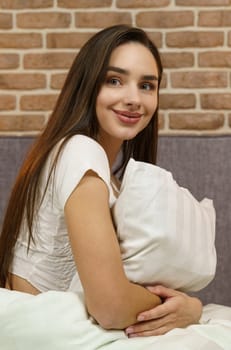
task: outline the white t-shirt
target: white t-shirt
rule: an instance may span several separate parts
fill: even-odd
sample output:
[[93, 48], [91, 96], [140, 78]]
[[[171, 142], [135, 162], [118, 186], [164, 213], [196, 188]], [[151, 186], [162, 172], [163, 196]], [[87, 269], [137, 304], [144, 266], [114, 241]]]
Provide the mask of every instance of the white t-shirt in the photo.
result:
[[[97, 173], [99, 177], [103, 179], [109, 190], [109, 207], [113, 205], [116, 199], [110, 184], [110, 170], [108, 160], [105, 151], [97, 142], [90, 138], [82, 135], [75, 135], [67, 142], [62, 151], [58, 160], [55, 172], [53, 172], [42, 204], [39, 209], [37, 219], [33, 231], [35, 242], [31, 241], [29, 250], [27, 253], [28, 237], [28, 230], [22, 228], [14, 250], [14, 258], [11, 268], [11, 272], [25, 279], [42, 292], [50, 290], [57, 290], [64, 291], [68, 289], [76, 270], [64, 217], [64, 207], [67, 200], [82, 178], [88, 170], [92, 170]], [[53, 159], [58, 149], [57, 145], [49, 156], [43, 171], [40, 189], [43, 194]]]

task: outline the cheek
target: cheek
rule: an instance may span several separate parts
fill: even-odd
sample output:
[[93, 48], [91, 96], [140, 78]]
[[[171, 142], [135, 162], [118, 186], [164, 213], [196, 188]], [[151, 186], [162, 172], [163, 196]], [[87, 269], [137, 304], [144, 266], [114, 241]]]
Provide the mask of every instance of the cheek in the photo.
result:
[[108, 93], [107, 93], [104, 88], [98, 95], [97, 99], [96, 100], [96, 113], [97, 119], [100, 125], [106, 121], [107, 120], [108, 112], [110, 108], [110, 97]]
[[97, 106], [97, 105], [101, 107], [108, 108], [118, 102], [121, 98], [121, 89], [112, 89], [105, 87], [103, 87], [99, 93], [96, 102], [96, 108]]
[[154, 104], [153, 102], [151, 103], [147, 106], [147, 113], [149, 117], [149, 119], [152, 117], [155, 112], [157, 107], [157, 103], [155, 102]]
[[96, 112], [97, 114], [102, 113], [103, 110], [107, 108], [108, 104], [106, 96], [102, 91], [98, 96], [96, 102]]
[[158, 101], [157, 96], [153, 96], [155, 97], [153, 98], [149, 101], [149, 105], [148, 109], [149, 109], [151, 115], [153, 115], [157, 108]]

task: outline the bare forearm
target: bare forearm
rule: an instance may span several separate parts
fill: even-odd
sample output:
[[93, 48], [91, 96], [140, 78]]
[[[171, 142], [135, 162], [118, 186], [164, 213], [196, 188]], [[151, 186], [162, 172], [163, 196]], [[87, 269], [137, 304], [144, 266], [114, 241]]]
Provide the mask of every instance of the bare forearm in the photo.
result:
[[[108, 204], [108, 190], [104, 182], [94, 173], [88, 172], [74, 191], [69, 198], [65, 207], [65, 215], [73, 253], [80, 278], [83, 287], [87, 307], [89, 312], [97, 321], [102, 327], [110, 329], [123, 329], [136, 321], [136, 317], [140, 312], [151, 309], [160, 303], [160, 299], [144, 288], [129, 282], [124, 272], [119, 244], [111, 218], [111, 213]], [[91, 220], [89, 220], [89, 213], [91, 213]]]
[[[124, 320], [121, 320], [126, 323], [131, 324], [133, 324], [129, 322], [137, 322], [137, 317], [140, 312], [139, 310], [148, 310], [151, 308], [149, 307], [154, 308], [162, 303], [161, 298], [158, 296], [152, 293], [145, 288], [136, 284], [134, 284], [130, 283], [130, 289], [127, 304], [123, 305], [124, 311]], [[123, 324], [121, 328], [124, 328]]]
[[108, 298], [104, 296], [101, 303], [96, 303], [92, 300], [87, 302], [88, 310], [89, 312], [103, 328], [108, 329], [123, 329], [132, 324], [137, 323], [137, 316], [140, 312], [148, 310], [156, 306], [161, 304], [161, 299], [157, 296], [151, 293], [145, 288], [129, 282], [124, 285], [116, 288], [117, 290], [112, 297]]

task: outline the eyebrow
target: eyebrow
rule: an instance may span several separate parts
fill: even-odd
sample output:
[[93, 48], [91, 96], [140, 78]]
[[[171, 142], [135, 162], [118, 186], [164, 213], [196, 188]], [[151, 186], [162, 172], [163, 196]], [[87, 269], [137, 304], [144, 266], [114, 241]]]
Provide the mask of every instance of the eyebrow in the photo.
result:
[[[129, 70], [124, 69], [119, 67], [111, 66], [109, 66], [107, 70], [108, 71], [113, 71], [121, 74], [128, 75], [129, 75]], [[144, 75], [143, 74], [142, 79], [147, 80], [154, 80], [158, 81], [158, 77], [155, 75], [151, 75], [147, 74], [149, 75]]]

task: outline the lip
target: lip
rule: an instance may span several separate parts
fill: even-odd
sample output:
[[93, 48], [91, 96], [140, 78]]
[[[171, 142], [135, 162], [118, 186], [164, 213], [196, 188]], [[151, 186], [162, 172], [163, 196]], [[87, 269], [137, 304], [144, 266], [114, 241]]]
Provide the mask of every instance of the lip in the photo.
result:
[[125, 110], [117, 110], [113, 109], [114, 112], [118, 115], [119, 115], [129, 118], [141, 118], [142, 114], [137, 112], [133, 112]]
[[121, 123], [129, 125], [133, 125], [137, 123], [138, 123], [142, 116], [142, 114], [135, 112], [126, 111], [118, 110], [114, 110], [113, 108], [113, 111]]

